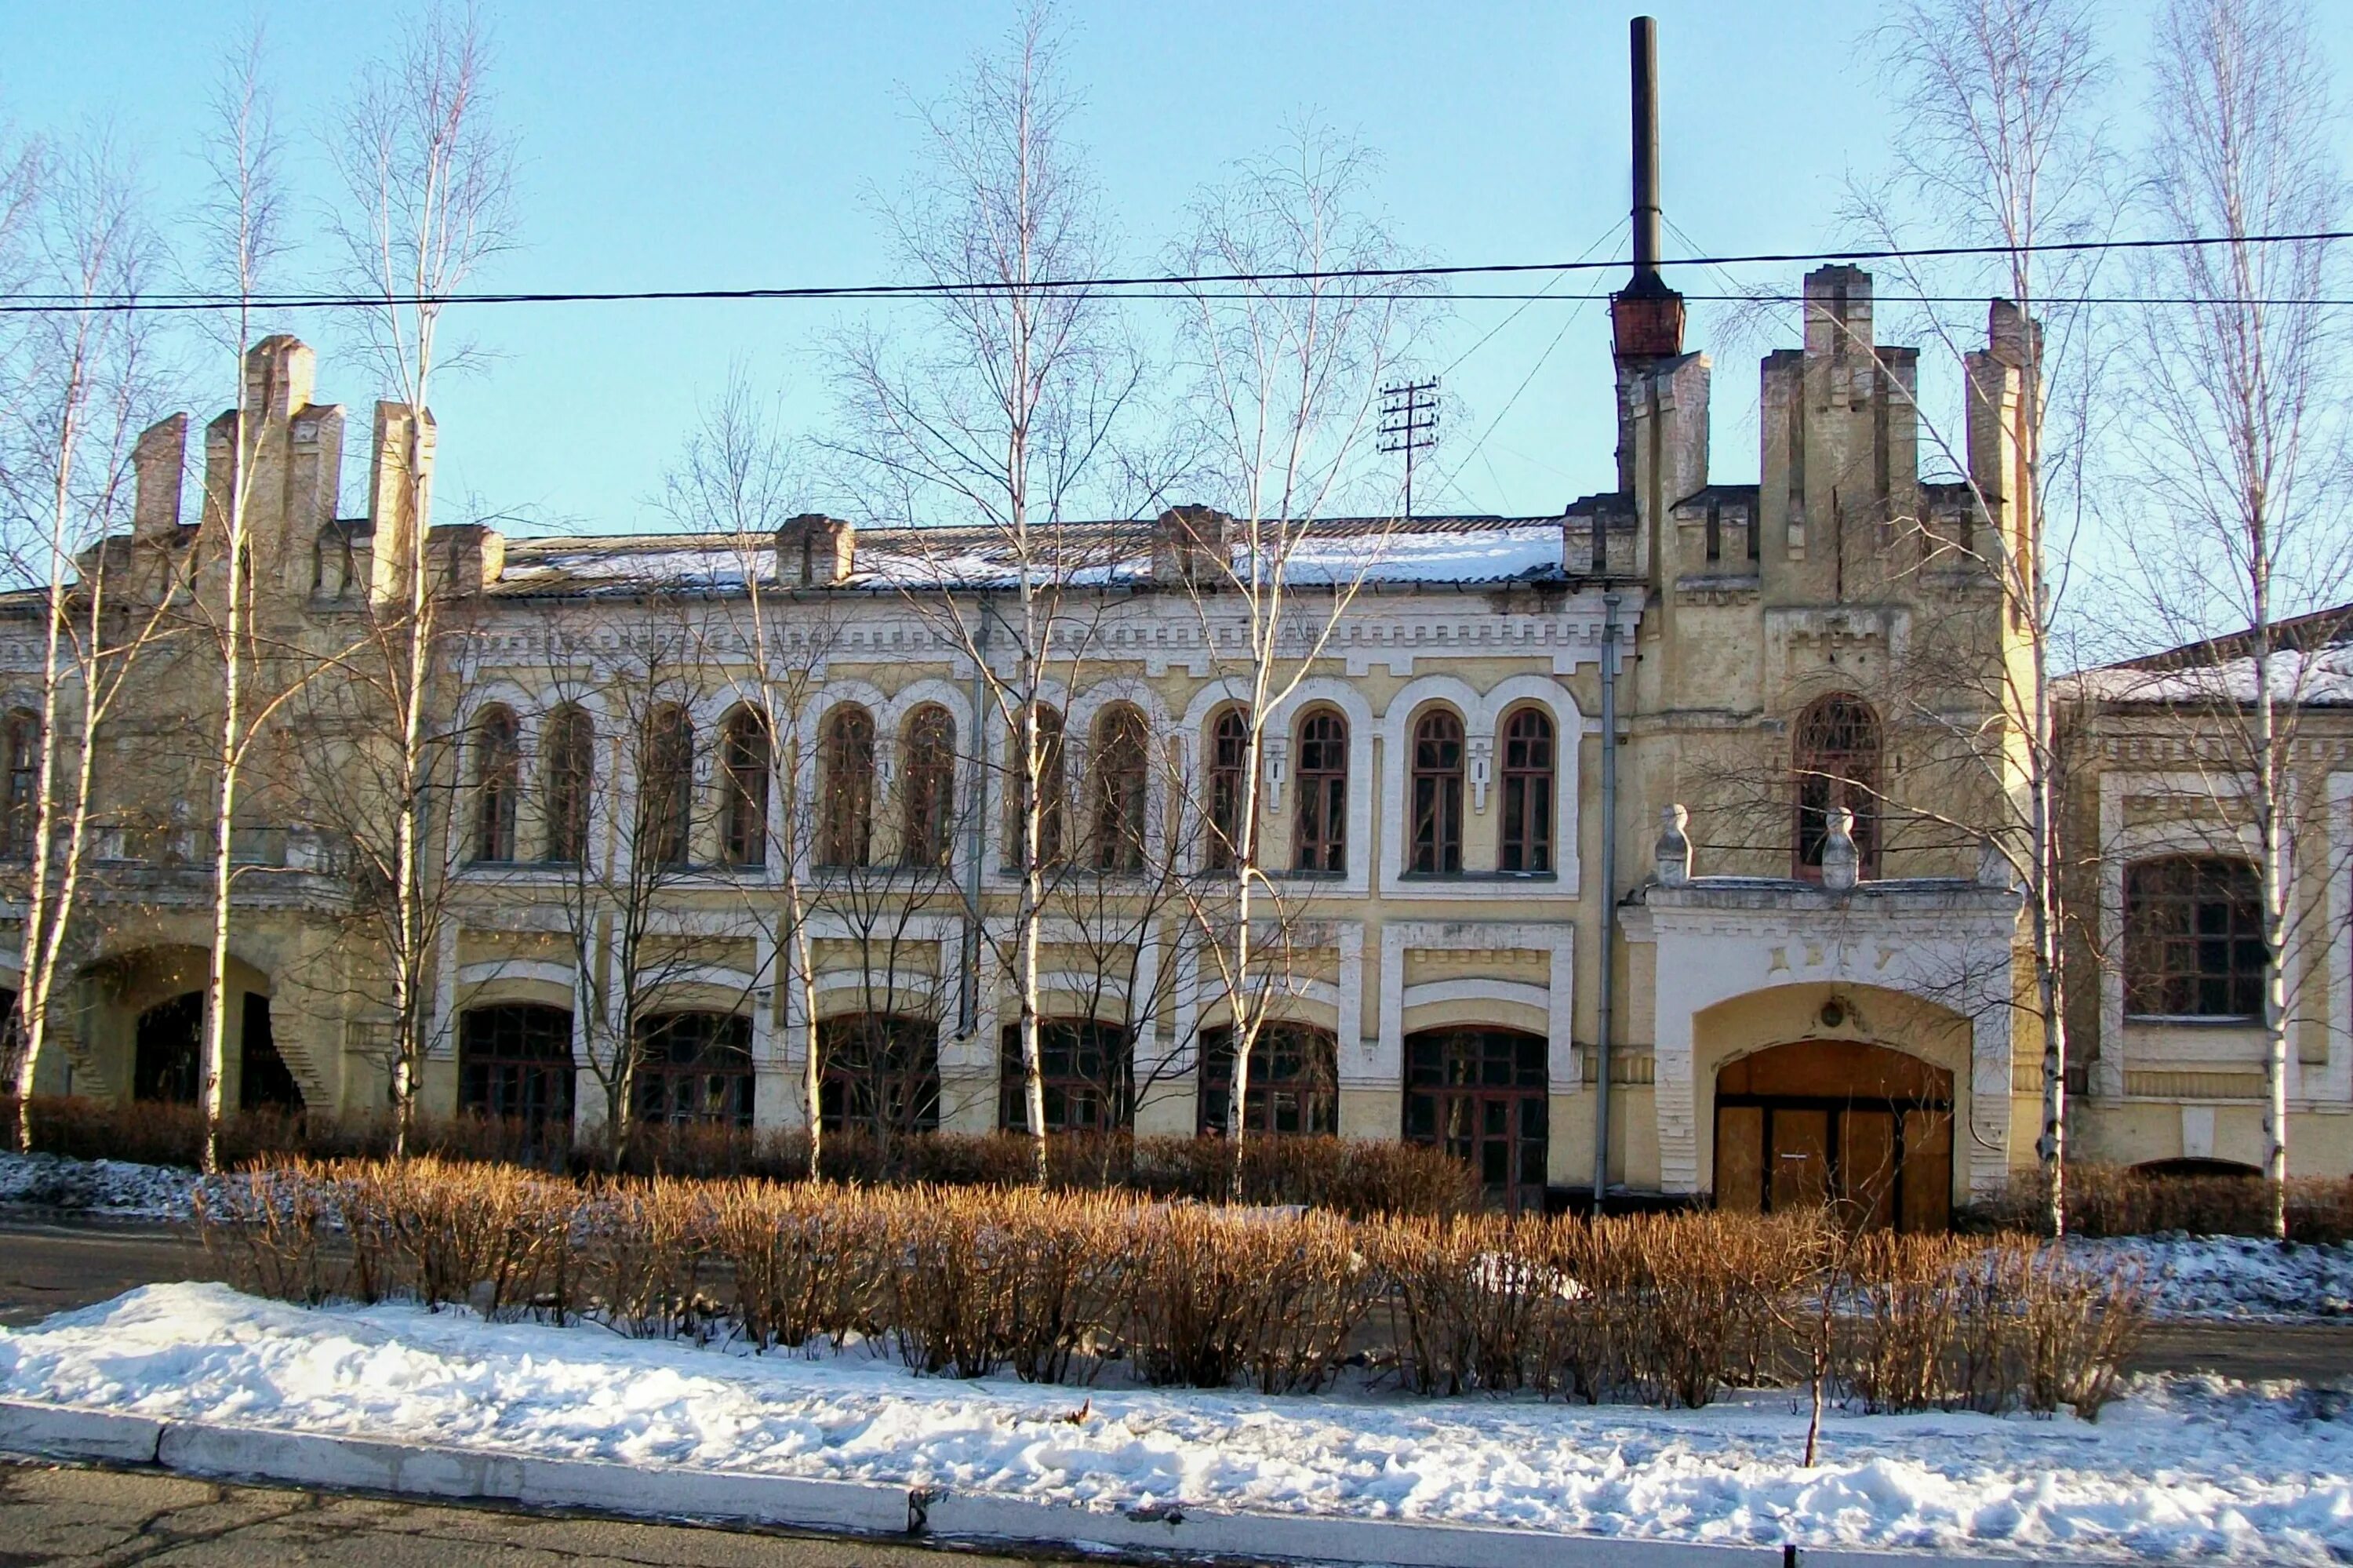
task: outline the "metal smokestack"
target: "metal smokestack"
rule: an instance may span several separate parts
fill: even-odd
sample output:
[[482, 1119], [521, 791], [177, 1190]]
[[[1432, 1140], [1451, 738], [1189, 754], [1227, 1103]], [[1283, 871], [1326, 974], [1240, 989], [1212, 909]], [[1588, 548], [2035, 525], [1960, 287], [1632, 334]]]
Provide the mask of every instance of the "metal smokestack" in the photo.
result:
[[1632, 270], [1628, 285], [1612, 299], [1614, 352], [1621, 361], [1672, 357], [1681, 353], [1683, 321], [1683, 298], [1665, 284], [1657, 269], [1661, 256], [1660, 155], [1655, 19], [1638, 16], [1630, 22], [1630, 87]]
[[1651, 16], [1637, 16], [1630, 22], [1632, 204], [1631, 212], [1634, 287], [1657, 282], [1656, 266], [1660, 253], [1660, 166], [1657, 87], [1656, 22]]

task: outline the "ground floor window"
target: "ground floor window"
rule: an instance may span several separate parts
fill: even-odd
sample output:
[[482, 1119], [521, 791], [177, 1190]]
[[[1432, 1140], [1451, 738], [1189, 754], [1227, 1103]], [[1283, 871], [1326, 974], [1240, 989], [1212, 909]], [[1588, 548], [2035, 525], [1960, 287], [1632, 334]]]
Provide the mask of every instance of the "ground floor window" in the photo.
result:
[[1491, 1205], [1509, 1210], [1543, 1207], [1546, 1180], [1548, 1117], [1547, 1040], [1540, 1035], [1502, 1029], [1446, 1029], [1412, 1034], [1405, 1040], [1407, 1074], [1403, 1133], [1409, 1140], [1440, 1145], [1472, 1166]]
[[648, 1015], [640, 1020], [637, 1033], [639, 1052], [635, 1087], [638, 1119], [647, 1125], [720, 1124], [749, 1128], [753, 1120], [753, 1066], [750, 1018], [740, 1014], [706, 1012], [681, 1012]]
[[459, 1033], [459, 1104], [461, 1110], [490, 1118], [514, 1120], [532, 1126], [571, 1122], [573, 1092], [572, 1016], [567, 1009], [532, 1004], [510, 1003], [472, 1008], [461, 1016]]
[[[1086, 1020], [1049, 1019], [1039, 1023], [1039, 1047], [1047, 1131], [1110, 1131], [1126, 1128], [1132, 1123], [1134, 1106], [1132, 1043], [1124, 1028]], [[1028, 1131], [1027, 1089], [1018, 1024], [1002, 1030], [1000, 1059], [1000, 1128], [1009, 1131]]]
[[1767, 1213], [1830, 1206], [1850, 1224], [1872, 1229], [1936, 1232], [1950, 1226], [1953, 1141], [1951, 1074], [1906, 1054], [1859, 1042], [1818, 1040], [1771, 1048], [1727, 1064], [1717, 1075], [1715, 1196], [1717, 1208], [1738, 1213]]
[[937, 1023], [919, 1018], [879, 1013], [857, 1013], [821, 1021], [818, 1027], [821, 1070], [820, 1103], [823, 1127], [829, 1131], [855, 1128], [881, 1136], [937, 1130], [941, 1093], [937, 1057]]
[[[1332, 1135], [1336, 1132], [1336, 1040], [1330, 1032], [1291, 1023], [1272, 1022], [1262, 1025], [1251, 1047], [1243, 1119], [1246, 1134]], [[1204, 1135], [1224, 1134], [1228, 1129], [1235, 1058], [1234, 1030], [1222, 1026], [1201, 1033], [1198, 1130]]]

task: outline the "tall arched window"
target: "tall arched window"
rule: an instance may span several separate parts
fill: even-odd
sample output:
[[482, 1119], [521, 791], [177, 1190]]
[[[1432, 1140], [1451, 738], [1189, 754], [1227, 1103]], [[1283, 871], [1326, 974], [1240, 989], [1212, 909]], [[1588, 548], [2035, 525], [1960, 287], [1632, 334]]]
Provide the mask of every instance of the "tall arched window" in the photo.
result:
[[520, 782], [519, 730], [513, 715], [503, 706], [491, 706], [480, 715], [476, 726], [476, 782], [474, 860], [485, 863], [507, 863], [515, 858], [515, 829]]
[[1793, 747], [1796, 802], [1794, 860], [1796, 875], [1811, 881], [1820, 877], [1830, 813], [1841, 805], [1852, 812], [1859, 875], [1871, 878], [1878, 874], [1880, 842], [1878, 802], [1882, 743], [1879, 722], [1870, 705], [1852, 694], [1835, 694], [1817, 699], [1799, 715]]
[[691, 717], [681, 705], [662, 703], [649, 712], [640, 751], [640, 770], [638, 852], [658, 866], [681, 866], [690, 863], [691, 849], [694, 736]]
[[566, 705], [556, 709], [546, 720], [543, 738], [545, 818], [545, 860], [554, 863], [576, 863], [585, 860], [588, 844], [591, 802], [595, 767], [595, 727], [588, 715], [577, 706]]
[[1092, 846], [1093, 862], [1098, 869], [1130, 873], [1142, 871], [1145, 863], [1149, 736], [1145, 719], [1135, 708], [1123, 704], [1107, 708], [1096, 722], [1090, 776], [1092, 798]]
[[1218, 714], [1212, 724], [1209, 739], [1208, 775], [1209, 837], [1205, 859], [1212, 870], [1232, 869], [1242, 860], [1242, 820], [1245, 813], [1250, 721], [1245, 709], [1229, 706]]
[[1298, 765], [1294, 834], [1294, 866], [1303, 872], [1340, 873], [1345, 870], [1345, 826], [1347, 811], [1347, 734], [1345, 717], [1332, 709], [1318, 709], [1301, 721], [1297, 751]]
[[0, 731], [0, 762], [5, 762], [5, 797], [0, 797], [0, 852], [11, 858], [30, 858], [36, 829], [42, 752], [41, 723], [37, 715], [21, 710], [9, 713]]
[[1041, 703], [1029, 711], [1030, 725], [1018, 726], [1008, 739], [1007, 764], [1007, 863], [1018, 870], [1023, 865], [1028, 818], [1032, 803], [1032, 755], [1039, 824], [1038, 848], [1039, 863], [1054, 863], [1061, 860], [1065, 811], [1064, 723], [1060, 710]]
[[747, 707], [738, 709], [728, 717], [723, 732], [722, 753], [724, 795], [723, 805], [723, 848], [728, 864], [754, 868], [765, 863], [770, 758], [768, 729], [762, 714]]
[[903, 818], [900, 857], [905, 865], [942, 866], [950, 860], [955, 772], [955, 723], [946, 710], [935, 705], [918, 708], [905, 722], [901, 778]]
[[818, 857], [820, 863], [831, 866], [865, 866], [871, 860], [875, 762], [875, 731], [871, 715], [862, 706], [846, 704], [834, 706], [826, 716], [818, 758], [822, 775], [821, 816]]
[[1556, 747], [1552, 720], [1542, 709], [1525, 705], [1509, 714], [1504, 728], [1502, 776], [1503, 813], [1499, 869], [1508, 873], [1544, 874], [1555, 871], [1554, 842]]
[[1461, 870], [1462, 809], [1464, 755], [1463, 727], [1461, 718], [1450, 709], [1434, 708], [1419, 719], [1414, 734], [1411, 787], [1412, 832], [1410, 870], [1424, 874], [1458, 874]]

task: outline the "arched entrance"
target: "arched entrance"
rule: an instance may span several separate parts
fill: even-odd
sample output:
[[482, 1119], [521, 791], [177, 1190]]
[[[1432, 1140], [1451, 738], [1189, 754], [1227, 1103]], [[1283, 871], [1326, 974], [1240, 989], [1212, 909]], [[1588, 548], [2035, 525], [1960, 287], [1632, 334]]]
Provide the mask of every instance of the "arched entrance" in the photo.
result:
[[195, 1102], [199, 1093], [204, 992], [191, 990], [142, 1011], [135, 1022], [133, 1099], [186, 1104]]
[[1772, 1047], [1729, 1062], [1716, 1075], [1715, 1197], [1719, 1210], [1763, 1213], [1830, 1203], [1852, 1222], [1868, 1227], [1927, 1232], [1947, 1229], [1951, 1218], [1953, 1075], [1916, 1056], [1861, 1041], [1811, 1040]]

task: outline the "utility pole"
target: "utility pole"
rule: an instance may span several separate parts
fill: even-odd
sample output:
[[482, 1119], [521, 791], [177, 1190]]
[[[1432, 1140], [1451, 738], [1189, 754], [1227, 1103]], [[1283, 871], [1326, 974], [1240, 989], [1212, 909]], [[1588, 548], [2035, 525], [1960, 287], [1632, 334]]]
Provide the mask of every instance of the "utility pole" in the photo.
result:
[[1417, 452], [1435, 446], [1440, 412], [1437, 397], [1438, 378], [1390, 384], [1381, 387], [1380, 450], [1385, 453], [1402, 452], [1404, 461], [1404, 518], [1413, 517], [1413, 476]]

